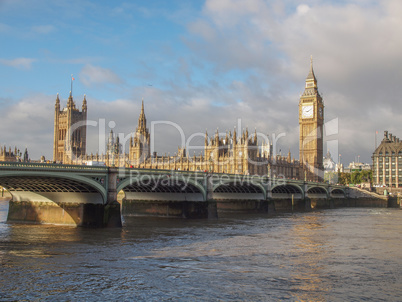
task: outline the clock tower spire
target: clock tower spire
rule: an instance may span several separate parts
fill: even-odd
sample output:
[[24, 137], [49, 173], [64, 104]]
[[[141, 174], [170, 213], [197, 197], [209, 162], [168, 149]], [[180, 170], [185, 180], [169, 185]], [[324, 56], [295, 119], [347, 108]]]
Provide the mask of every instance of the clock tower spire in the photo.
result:
[[311, 56], [309, 72], [305, 82], [305, 89], [300, 98], [299, 105], [300, 144], [300, 161], [303, 165], [307, 173], [306, 174], [308, 180], [321, 181], [323, 180], [323, 137], [324, 112], [324, 106], [322, 98], [318, 92], [317, 81], [313, 68], [313, 61]]

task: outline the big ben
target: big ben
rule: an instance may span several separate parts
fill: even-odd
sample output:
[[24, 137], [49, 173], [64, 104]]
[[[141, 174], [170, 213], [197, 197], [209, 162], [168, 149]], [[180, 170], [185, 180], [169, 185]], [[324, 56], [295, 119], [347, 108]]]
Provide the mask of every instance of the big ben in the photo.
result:
[[310, 68], [307, 78], [306, 77], [305, 89], [300, 98], [299, 107], [300, 142], [300, 162], [305, 166], [305, 176], [308, 180], [319, 181], [323, 181], [323, 136], [324, 114], [324, 106], [322, 98], [318, 91], [317, 84], [317, 80], [314, 74], [312, 58], [311, 57]]

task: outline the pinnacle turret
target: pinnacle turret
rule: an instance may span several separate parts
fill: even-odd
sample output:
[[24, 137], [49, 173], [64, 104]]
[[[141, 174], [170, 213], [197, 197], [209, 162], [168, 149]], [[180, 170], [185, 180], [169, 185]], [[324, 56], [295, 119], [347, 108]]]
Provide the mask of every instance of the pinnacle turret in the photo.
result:
[[313, 58], [311, 55], [310, 60], [310, 68], [308, 76], [307, 75], [306, 81], [312, 81], [317, 82], [317, 80], [314, 73], [313, 66]]
[[86, 95], [84, 95], [84, 97], [82, 105], [82, 111], [86, 111], [87, 110], [87, 106]]
[[309, 72], [306, 78], [305, 89], [303, 95], [304, 96], [310, 96], [319, 95], [319, 93], [317, 87], [317, 80], [314, 73], [313, 66], [313, 60], [311, 55], [310, 62], [310, 67]]
[[72, 94], [71, 90], [70, 92], [67, 104], [67, 108], [72, 108], [70, 109], [75, 108], [75, 106], [72, 95]]
[[138, 122], [138, 130], [143, 129], [147, 128], [146, 127], [146, 118], [144, 110], [144, 101], [142, 98], [142, 104], [141, 111]]

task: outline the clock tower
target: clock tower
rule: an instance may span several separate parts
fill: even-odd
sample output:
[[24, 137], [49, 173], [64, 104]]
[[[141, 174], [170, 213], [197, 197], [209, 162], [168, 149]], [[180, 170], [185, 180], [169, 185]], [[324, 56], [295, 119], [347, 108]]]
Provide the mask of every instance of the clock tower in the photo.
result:
[[314, 74], [312, 58], [311, 56], [310, 70], [305, 82], [305, 89], [300, 98], [299, 105], [300, 144], [300, 161], [304, 166], [306, 180], [323, 181], [324, 172], [323, 163], [323, 135], [324, 113], [324, 106], [322, 98], [318, 91], [317, 84], [317, 80]]

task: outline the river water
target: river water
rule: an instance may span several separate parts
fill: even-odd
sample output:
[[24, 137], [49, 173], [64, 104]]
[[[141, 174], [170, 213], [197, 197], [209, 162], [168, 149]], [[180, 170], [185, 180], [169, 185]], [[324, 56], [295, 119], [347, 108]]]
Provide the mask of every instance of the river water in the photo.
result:
[[23, 301], [225, 301], [279, 301], [283, 300], [300, 301], [402, 301], [402, 210], [396, 209], [352, 208], [280, 215], [272, 217], [257, 214], [228, 216], [215, 220], [191, 220], [154, 218], [124, 217], [123, 229], [91, 229], [44, 225], [22, 225], [6, 223], [8, 203], [3, 201], [0, 206], [0, 301], [18, 300]]

